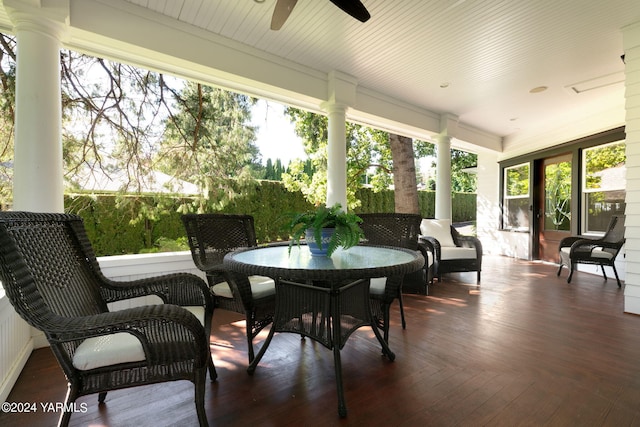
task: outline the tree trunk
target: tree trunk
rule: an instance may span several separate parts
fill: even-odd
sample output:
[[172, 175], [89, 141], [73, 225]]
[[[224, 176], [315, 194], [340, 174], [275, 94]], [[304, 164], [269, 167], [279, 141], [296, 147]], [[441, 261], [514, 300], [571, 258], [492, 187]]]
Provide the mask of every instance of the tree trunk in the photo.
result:
[[404, 213], [419, 214], [420, 212], [418, 200], [416, 171], [412, 139], [407, 137], [394, 134], [389, 134], [390, 144], [392, 154], [393, 168], [395, 210], [396, 213]]

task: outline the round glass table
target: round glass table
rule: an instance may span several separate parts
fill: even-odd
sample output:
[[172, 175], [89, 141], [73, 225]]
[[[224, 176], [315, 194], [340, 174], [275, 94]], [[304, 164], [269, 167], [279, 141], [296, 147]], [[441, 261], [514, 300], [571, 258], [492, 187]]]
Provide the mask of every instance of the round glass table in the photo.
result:
[[273, 245], [264, 247], [243, 249], [227, 254], [224, 259], [224, 267], [234, 274], [268, 276], [276, 281], [276, 304], [273, 324], [263, 346], [249, 366], [248, 373], [253, 373], [268, 347], [275, 332], [291, 332], [312, 338], [333, 351], [335, 372], [338, 392], [338, 412], [343, 418], [347, 413], [342, 378], [340, 351], [353, 331], [363, 326], [370, 326], [382, 347], [383, 354], [393, 361], [395, 356], [381, 335], [372, 317], [369, 300], [369, 279], [376, 277], [398, 278], [422, 268], [425, 260], [420, 253], [403, 248], [376, 246], [356, 246], [346, 250], [338, 249], [329, 257], [313, 257], [306, 246]]

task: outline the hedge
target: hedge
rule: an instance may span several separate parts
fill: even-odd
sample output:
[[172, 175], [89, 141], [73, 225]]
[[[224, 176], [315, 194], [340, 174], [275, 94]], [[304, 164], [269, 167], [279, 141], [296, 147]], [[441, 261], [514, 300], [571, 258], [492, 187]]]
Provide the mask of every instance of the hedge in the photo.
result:
[[[97, 195], [69, 194], [65, 197], [65, 212], [78, 214], [83, 218], [88, 235], [97, 256], [139, 253], [160, 250], [170, 250], [187, 249], [186, 240], [179, 209], [186, 204], [193, 202], [190, 198], [161, 195], [137, 196], [118, 196], [111, 194]], [[260, 181], [250, 193], [235, 199], [224, 209], [223, 213], [240, 213], [254, 215], [256, 234], [259, 243], [289, 239], [281, 230], [287, 213], [304, 211], [312, 208], [301, 193], [287, 191], [281, 183], [276, 181]], [[357, 213], [376, 212], [394, 212], [394, 191], [383, 191], [375, 194], [371, 189], [362, 188], [356, 194], [362, 205], [353, 211]], [[476, 194], [455, 193], [452, 199], [453, 222], [475, 221], [476, 211]], [[426, 218], [434, 218], [435, 193], [431, 191], [419, 191], [420, 214]], [[160, 207], [152, 213], [145, 210], [146, 205]]]

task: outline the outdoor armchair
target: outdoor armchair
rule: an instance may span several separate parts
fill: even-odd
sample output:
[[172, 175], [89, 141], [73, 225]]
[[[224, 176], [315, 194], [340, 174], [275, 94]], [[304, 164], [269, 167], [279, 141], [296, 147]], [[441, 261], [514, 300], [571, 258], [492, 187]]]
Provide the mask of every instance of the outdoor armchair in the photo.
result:
[[[64, 408], [71, 408], [78, 397], [98, 393], [99, 403], [104, 402], [107, 391], [142, 385], [186, 379], [194, 383], [196, 411], [200, 426], [207, 425], [204, 403], [206, 373], [209, 366], [212, 380], [216, 377], [209, 346], [209, 331], [213, 307], [213, 301], [203, 280], [193, 274], [181, 273], [130, 281], [114, 281], [104, 277], [87, 237], [81, 218], [75, 215], [19, 212], [0, 212], [0, 280], [8, 298], [18, 314], [32, 326], [43, 332], [68, 381], [68, 389]], [[110, 312], [107, 303], [148, 295], [160, 296], [164, 304], [142, 306]], [[63, 411], [58, 424], [64, 426], [70, 422], [71, 412]]]
[[479, 283], [481, 279], [482, 256], [483, 252], [482, 245], [479, 239], [473, 236], [461, 235], [452, 225], [450, 219], [423, 219], [420, 226], [421, 232], [420, 240], [429, 247], [435, 256], [434, 265], [435, 275], [440, 283], [443, 274], [454, 272], [477, 272], [477, 282]]
[[623, 216], [612, 216], [604, 236], [600, 238], [589, 238], [582, 236], [573, 236], [562, 239], [559, 246], [559, 254], [560, 262], [557, 274], [559, 276], [563, 266], [567, 266], [570, 271], [566, 282], [571, 283], [572, 276], [577, 264], [591, 264], [600, 265], [604, 279], [607, 280], [607, 277], [604, 266], [612, 267], [614, 274], [616, 278], [618, 287], [622, 286], [616, 269], [615, 262], [617, 256], [625, 242], [624, 234], [625, 229]]
[[406, 324], [402, 294], [403, 281], [409, 278], [418, 281], [426, 294], [432, 270], [433, 256], [418, 240], [420, 229], [421, 216], [416, 214], [390, 213], [366, 213], [357, 215], [364, 221], [360, 224], [365, 236], [365, 244], [369, 245], [401, 247], [421, 252], [425, 261], [423, 267], [418, 271], [399, 278], [371, 278], [370, 289], [371, 304], [374, 318], [379, 328], [383, 330], [385, 341], [388, 341], [390, 307], [394, 299], [398, 299], [403, 329], [406, 329]]
[[193, 260], [198, 269], [205, 272], [209, 286], [217, 307], [243, 314], [246, 318], [246, 333], [249, 364], [253, 361], [255, 354], [252, 341], [265, 327], [272, 323], [275, 309], [275, 283], [273, 279], [261, 276], [252, 276], [246, 277], [228, 272], [223, 266], [224, 256], [238, 249], [257, 246], [254, 225], [254, 218], [250, 215], [226, 214], [187, 214], [182, 216]]

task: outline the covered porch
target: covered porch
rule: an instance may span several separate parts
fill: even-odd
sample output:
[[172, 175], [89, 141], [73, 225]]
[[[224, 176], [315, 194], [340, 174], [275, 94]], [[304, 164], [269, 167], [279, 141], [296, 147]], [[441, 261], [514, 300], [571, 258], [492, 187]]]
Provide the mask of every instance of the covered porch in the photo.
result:
[[[397, 357], [393, 363], [380, 356], [380, 348], [367, 327], [358, 331], [343, 349], [344, 382], [349, 413], [345, 419], [339, 419], [335, 411], [336, 393], [331, 352], [317, 343], [290, 333], [277, 335], [253, 377], [247, 374], [246, 346], [241, 318], [219, 309], [214, 315], [212, 352], [219, 374], [218, 382], [207, 384], [206, 408], [211, 426], [279, 425], [431, 425], [634, 425], [640, 416], [636, 398], [640, 392], [640, 379], [634, 374], [640, 353], [638, 317], [622, 314], [623, 293], [611, 280], [607, 284], [599, 276], [578, 272], [571, 285], [555, 275], [555, 266], [498, 256], [486, 256], [482, 286], [476, 286], [474, 273], [451, 274], [447, 281], [432, 287], [431, 296], [405, 295], [407, 330], [401, 330], [397, 303], [392, 306], [390, 344]], [[181, 382], [110, 392], [104, 406], [99, 406], [95, 395], [80, 399], [87, 407], [72, 415], [71, 426], [106, 425], [166, 426], [196, 424], [190, 382]], [[7, 401], [12, 402], [63, 402], [66, 389], [64, 378], [48, 348], [34, 351]], [[2, 425], [54, 425], [59, 414], [45, 412], [39, 405], [36, 413], [0, 414]]]
[[[344, 142], [343, 122], [351, 120], [412, 137], [434, 140], [442, 153], [452, 146], [478, 153], [478, 234], [495, 266], [488, 262], [481, 289], [463, 282], [438, 284], [430, 297], [407, 297], [409, 328], [405, 333], [392, 325], [392, 345], [398, 353], [397, 362], [386, 367], [364, 332], [345, 352], [356, 378], [346, 379], [350, 416], [342, 424], [388, 420], [400, 409], [422, 423], [463, 417], [461, 423], [538, 419], [551, 423], [584, 418], [615, 424], [638, 419], [633, 404], [639, 385], [632, 373], [636, 371], [638, 318], [623, 313], [640, 314], [640, 84], [640, 15], [616, 28], [620, 40], [610, 54], [617, 58], [624, 52], [623, 89], [610, 96], [616, 100], [604, 110], [575, 108], [551, 122], [549, 117], [536, 117], [523, 132], [510, 133], [506, 126], [480, 127], [493, 111], [486, 107], [486, 116], [466, 120], [463, 108], [430, 108], [404, 92], [378, 89], [384, 79], [311, 62], [304, 63], [294, 54], [281, 56], [259, 49], [259, 36], [255, 46], [201, 28], [178, 13], [153, 11], [154, 2], [83, 0], [4, 0], [0, 16], [0, 29], [17, 34], [20, 52], [16, 117], [15, 210], [62, 211], [62, 172], [60, 130], [59, 50], [61, 46], [228, 88], [329, 115], [333, 147]], [[500, 230], [500, 169], [497, 162], [624, 125], [627, 150], [627, 248], [624, 260], [626, 285], [621, 291], [614, 284], [602, 285], [601, 277], [578, 274], [571, 286], [555, 276], [555, 267], [511, 259], [514, 248], [529, 248], [531, 235]], [[213, 332], [225, 345], [212, 349], [222, 373], [220, 381], [210, 386], [207, 412], [213, 424], [252, 422], [278, 423], [313, 418], [330, 425], [338, 423], [330, 410], [335, 398], [330, 359], [308, 342], [302, 346], [296, 337], [282, 337], [283, 349], [251, 379], [243, 369], [242, 333], [230, 324]], [[42, 387], [42, 377], [53, 379], [50, 390], [64, 390], [64, 380], [57, 378], [46, 349], [30, 353], [47, 342], [18, 319], [0, 290], [0, 400], [6, 400], [25, 363], [24, 379], [33, 373], [40, 378], [36, 384], [20, 381], [14, 392], [18, 394], [25, 385], [32, 395], [13, 394], [9, 401], [30, 401]], [[124, 391], [110, 397], [123, 403], [117, 410], [90, 405], [91, 411], [71, 418], [73, 423], [136, 421], [143, 426], [149, 410], [167, 410], [166, 420], [183, 421], [182, 407], [190, 404], [189, 390], [176, 383], [175, 400], [161, 408], [148, 406], [146, 397], [162, 392], [154, 387], [141, 393], [139, 402]], [[337, 151], [333, 157], [329, 200], [341, 201], [344, 196], [343, 152]], [[287, 376], [277, 377], [269, 369], [279, 361], [297, 368]], [[123, 259], [113, 259], [125, 277], [140, 272]], [[38, 402], [62, 402], [64, 397], [56, 395], [37, 395]], [[380, 71], [387, 58], [380, 58], [363, 69]], [[486, 92], [474, 94], [475, 100], [492, 98], [493, 85]], [[480, 55], [476, 63], [492, 64], [493, 57]], [[445, 50], [442, 64], [459, 53]], [[420, 72], [414, 88], [421, 82], [433, 91]], [[199, 2], [174, 2], [185, 9]], [[612, 71], [605, 67], [593, 70], [596, 75]], [[437, 197], [446, 204], [447, 189]], [[246, 411], [246, 401], [255, 406], [255, 411]], [[39, 410], [38, 417], [53, 416]], [[377, 2], [380, 11], [388, 2]], [[294, 36], [279, 41], [289, 44]], [[183, 263], [181, 272], [192, 268]]]

